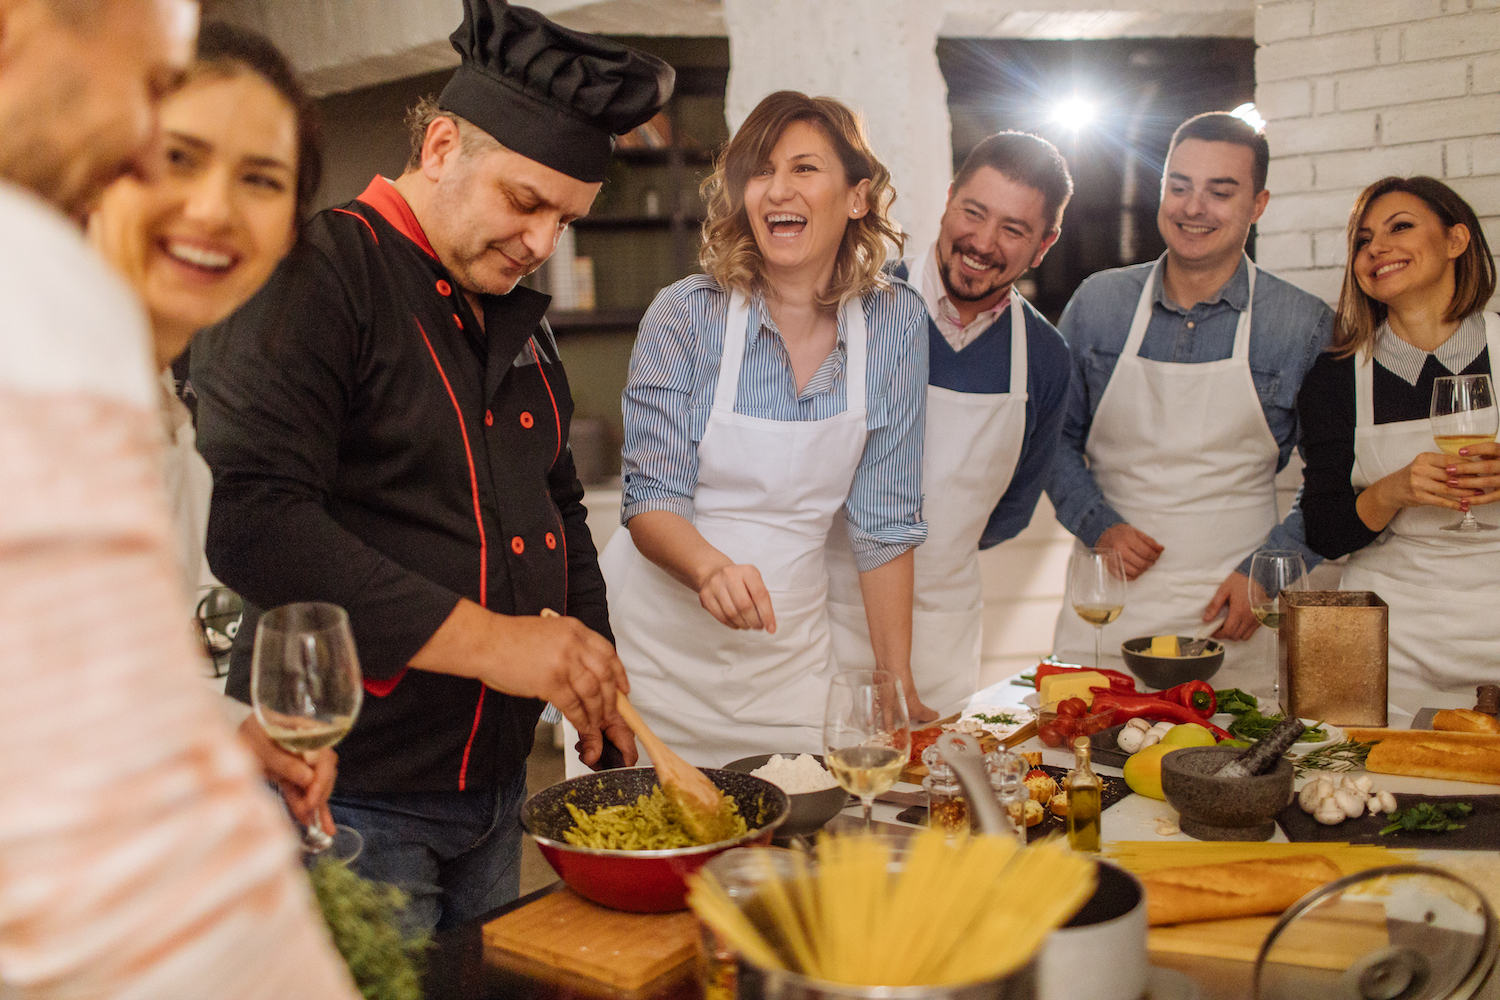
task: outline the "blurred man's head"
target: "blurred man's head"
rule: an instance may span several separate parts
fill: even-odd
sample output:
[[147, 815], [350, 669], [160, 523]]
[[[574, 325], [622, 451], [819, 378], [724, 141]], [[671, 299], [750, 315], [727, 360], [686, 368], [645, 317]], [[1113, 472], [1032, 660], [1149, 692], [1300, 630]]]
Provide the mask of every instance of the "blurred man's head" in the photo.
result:
[[124, 174], [149, 172], [156, 140], [158, 103], [191, 60], [198, 21], [197, 0], [0, 0], [0, 179], [26, 187], [80, 219], [107, 185]]
[[1238, 261], [1253, 223], [1262, 215], [1270, 196], [1265, 187], [1269, 160], [1267, 140], [1249, 124], [1227, 113], [1213, 112], [1196, 116], [1183, 123], [1174, 134], [1164, 170], [1158, 217], [1158, 228], [1174, 260], [1191, 266], [1212, 268]]
[[985, 139], [969, 154], [950, 187], [937, 243], [938, 272], [951, 300], [978, 314], [994, 307], [1026, 271], [1038, 265], [1059, 236], [1061, 219], [1074, 187], [1065, 161], [1054, 145], [1035, 135], [1004, 131]]

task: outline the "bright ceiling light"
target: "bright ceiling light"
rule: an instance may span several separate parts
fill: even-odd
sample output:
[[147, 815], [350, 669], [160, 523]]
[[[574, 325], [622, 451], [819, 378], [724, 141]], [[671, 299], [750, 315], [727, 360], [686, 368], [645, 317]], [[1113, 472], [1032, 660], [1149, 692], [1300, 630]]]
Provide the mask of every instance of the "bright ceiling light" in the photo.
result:
[[1053, 108], [1051, 117], [1053, 121], [1076, 131], [1088, 125], [1097, 117], [1098, 109], [1094, 102], [1078, 95], [1074, 95], [1057, 103]]
[[1266, 122], [1257, 110], [1254, 104], [1247, 102], [1233, 109], [1230, 113], [1233, 117], [1240, 118], [1258, 132], [1265, 128]]

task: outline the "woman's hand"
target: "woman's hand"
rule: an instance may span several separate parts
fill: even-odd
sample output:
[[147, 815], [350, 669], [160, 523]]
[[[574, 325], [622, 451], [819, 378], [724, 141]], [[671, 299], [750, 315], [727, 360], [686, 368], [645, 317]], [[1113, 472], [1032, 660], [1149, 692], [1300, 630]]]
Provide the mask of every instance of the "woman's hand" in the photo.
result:
[[935, 721], [939, 716], [937, 712], [929, 708], [921, 701], [908, 669], [907, 673], [902, 679], [903, 687], [910, 720], [913, 725]]
[[1479, 506], [1500, 501], [1500, 442], [1488, 442], [1483, 444], [1464, 447], [1457, 458], [1449, 457], [1445, 470], [1449, 476], [1449, 485], [1457, 484], [1459, 488], [1471, 490], [1477, 493], [1460, 502], [1461, 509], [1467, 510], [1469, 506]]
[[[1495, 455], [1496, 444], [1487, 444], [1463, 449], [1468, 455], [1457, 458], [1440, 453], [1421, 453], [1406, 467], [1379, 480], [1361, 493], [1356, 501], [1356, 509], [1362, 521], [1373, 531], [1383, 530], [1401, 509], [1420, 506], [1437, 506], [1465, 512], [1472, 503], [1487, 503], [1500, 498], [1500, 492], [1485, 493], [1485, 488], [1500, 485], [1500, 476], [1484, 474], [1491, 470], [1500, 471], [1500, 461], [1469, 462], [1469, 455]], [[1470, 472], [1469, 465], [1480, 467]]]
[[701, 606], [722, 623], [735, 629], [763, 629], [771, 635], [776, 632], [776, 621], [770, 597], [757, 568], [753, 565], [727, 563], [709, 572], [698, 588]]
[[331, 747], [305, 755], [294, 754], [283, 749], [266, 734], [255, 715], [251, 713], [238, 729], [240, 740], [254, 753], [266, 777], [277, 785], [294, 817], [307, 827], [315, 822], [326, 832], [332, 834], [336, 825], [327, 804], [337, 774], [337, 754]]

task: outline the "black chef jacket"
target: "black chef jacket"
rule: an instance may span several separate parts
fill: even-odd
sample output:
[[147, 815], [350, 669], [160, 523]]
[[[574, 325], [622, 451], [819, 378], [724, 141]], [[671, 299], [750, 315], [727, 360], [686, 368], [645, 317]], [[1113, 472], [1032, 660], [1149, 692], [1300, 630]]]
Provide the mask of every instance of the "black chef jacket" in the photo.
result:
[[[396, 189], [378, 176], [355, 202], [318, 214], [263, 290], [224, 323], [201, 332], [193, 343], [191, 378], [199, 397], [198, 446], [215, 473], [206, 552], [215, 575], [258, 609], [313, 599], [346, 607], [365, 677], [366, 698], [353, 731], [339, 744], [338, 792], [369, 795], [494, 788], [524, 765], [542, 703], [485, 689], [479, 681], [405, 668], [464, 596], [503, 614], [534, 615], [546, 607], [568, 614], [610, 638], [604, 588], [567, 439], [572, 406], [568, 384], [543, 316], [549, 297], [521, 287], [504, 296], [483, 296], [484, 330]], [[246, 702], [256, 613], [252, 608], [235, 640], [227, 691]]]

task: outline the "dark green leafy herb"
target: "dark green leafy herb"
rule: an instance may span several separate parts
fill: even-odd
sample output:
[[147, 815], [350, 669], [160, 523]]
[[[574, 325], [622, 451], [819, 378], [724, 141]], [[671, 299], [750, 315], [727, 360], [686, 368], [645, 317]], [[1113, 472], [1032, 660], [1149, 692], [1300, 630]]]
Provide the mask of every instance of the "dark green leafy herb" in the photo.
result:
[[430, 942], [426, 934], [403, 937], [397, 917], [407, 897], [393, 886], [360, 878], [345, 865], [324, 858], [309, 873], [317, 900], [335, 943], [365, 1000], [422, 1000], [421, 961]]
[[[1253, 741], [1258, 740], [1268, 734], [1284, 718], [1283, 714], [1264, 715], [1260, 712], [1258, 702], [1254, 696], [1238, 689], [1224, 689], [1216, 692], [1218, 711], [1236, 716], [1235, 720], [1227, 728], [1232, 735]], [[1316, 726], [1308, 729], [1298, 740], [1305, 743], [1318, 742], [1329, 738], [1326, 731]]]
[[1466, 824], [1455, 821], [1467, 817], [1473, 808], [1471, 803], [1438, 802], [1423, 802], [1390, 814], [1390, 823], [1379, 831], [1381, 835], [1411, 832], [1426, 832], [1439, 833], [1462, 829]]
[[1013, 714], [1006, 712], [996, 714], [974, 713], [973, 718], [981, 722], [994, 725], [1012, 725], [1016, 724], [1018, 720]]

